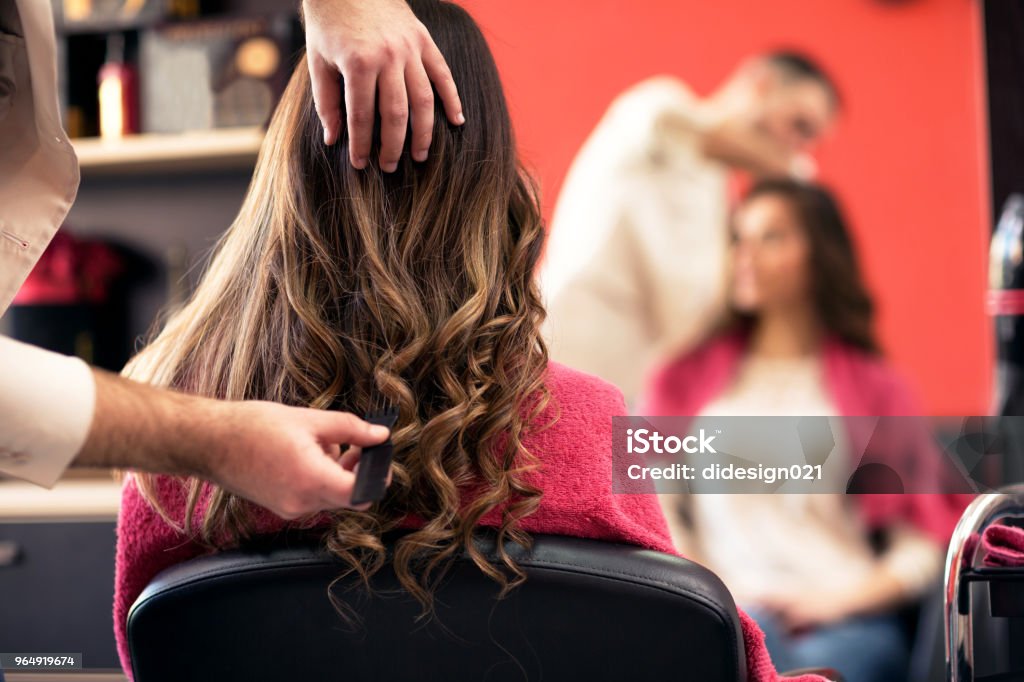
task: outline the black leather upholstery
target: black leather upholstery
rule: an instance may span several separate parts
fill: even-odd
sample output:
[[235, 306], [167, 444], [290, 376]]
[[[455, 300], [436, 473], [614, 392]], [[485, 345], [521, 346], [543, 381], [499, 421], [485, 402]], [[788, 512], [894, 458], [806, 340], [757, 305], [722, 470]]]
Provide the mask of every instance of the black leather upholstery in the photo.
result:
[[[127, 623], [136, 682], [324, 681], [481, 680], [592, 680], [740, 682], [746, 679], [742, 639], [736, 608], [727, 589], [715, 575], [690, 561], [634, 547], [567, 537], [536, 536], [533, 551], [514, 550], [529, 579], [502, 601], [496, 600], [497, 586], [465, 558], [457, 561], [436, 593], [436, 617], [418, 622], [419, 605], [400, 590], [389, 567], [375, 575], [372, 596], [354, 579], [336, 585], [333, 592], [355, 610], [360, 622], [354, 626], [342, 620], [326, 595], [328, 586], [340, 573], [336, 560], [312, 546], [226, 552], [174, 566], [155, 578], [132, 607]], [[490, 552], [494, 541], [483, 535], [478, 541]]]

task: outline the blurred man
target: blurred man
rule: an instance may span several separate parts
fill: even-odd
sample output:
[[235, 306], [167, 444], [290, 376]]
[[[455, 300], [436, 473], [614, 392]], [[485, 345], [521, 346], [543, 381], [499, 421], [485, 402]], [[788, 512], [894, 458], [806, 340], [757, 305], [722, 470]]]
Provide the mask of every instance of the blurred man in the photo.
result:
[[549, 312], [547, 331], [553, 358], [617, 384], [629, 400], [634, 399], [651, 364], [686, 350], [705, 336], [724, 310], [729, 174], [738, 169], [757, 176], [786, 175], [809, 179], [815, 172], [809, 151], [831, 126], [840, 105], [835, 83], [809, 58], [785, 51], [755, 57], [741, 65], [725, 84], [708, 98], [699, 98], [682, 82], [667, 75], [647, 80], [626, 91], [613, 104], [584, 145], [570, 169], [556, 207], [546, 259], [541, 276]]

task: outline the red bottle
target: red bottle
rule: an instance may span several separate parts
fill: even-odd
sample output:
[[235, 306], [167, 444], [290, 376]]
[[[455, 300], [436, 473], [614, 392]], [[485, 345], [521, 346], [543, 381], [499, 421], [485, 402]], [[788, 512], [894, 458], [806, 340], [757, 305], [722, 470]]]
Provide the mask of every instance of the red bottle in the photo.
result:
[[1006, 202], [991, 241], [989, 272], [988, 313], [994, 317], [998, 356], [994, 412], [1001, 415], [1024, 415], [1024, 195], [1014, 193]]
[[112, 34], [108, 39], [107, 61], [98, 72], [100, 133], [103, 138], [114, 139], [139, 132], [137, 75], [135, 69], [124, 61], [125, 43], [123, 34]]

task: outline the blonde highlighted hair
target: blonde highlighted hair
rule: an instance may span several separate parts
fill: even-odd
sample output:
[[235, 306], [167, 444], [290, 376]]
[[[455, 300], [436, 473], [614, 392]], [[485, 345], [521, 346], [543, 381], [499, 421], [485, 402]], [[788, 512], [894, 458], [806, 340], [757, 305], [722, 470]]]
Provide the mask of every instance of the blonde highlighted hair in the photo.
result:
[[[125, 370], [127, 377], [216, 398], [271, 400], [293, 405], [364, 413], [377, 392], [399, 407], [400, 418], [393, 433], [395, 452], [394, 479], [385, 499], [366, 512], [333, 511], [324, 535], [328, 548], [365, 579], [386, 562], [382, 535], [415, 517], [422, 525], [398, 541], [392, 562], [402, 585], [426, 606], [448, 560], [463, 550], [506, 591], [524, 577], [504, 548], [507, 541], [529, 544], [519, 522], [537, 509], [542, 492], [527, 482], [527, 473], [538, 464], [522, 440], [549, 399], [544, 382], [548, 354], [539, 331], [544, 312], [533, 278], [544, 237], [534, 186], [517, 159], [511, 124], [496, 66], [480, 30], [460, 7], [435, 0], [412, 0], [410, 4], [450, 63], [468, 119], [464, 127], [450, 127], [438, 104], [430, 159], [418, 165], [406, 153], [394, 174], [350, 168], [346, 135], [334, 147], [325, 147], [304, 58], [297, 66], [271, 123], [239, 216], [221, 240], [193, 297]], [[185, 530], [219, 546], [248, 536], [254, 511], [249, 503], [216, 486], [200, 523], [195, 514], [205, 483], [189, 478]], [[477, 522], [490, 513], [498, 514], [499, 559], [492, 563], [470, 541]], [[140, 489], [156, 504], [154, 476], [138, 475]]]

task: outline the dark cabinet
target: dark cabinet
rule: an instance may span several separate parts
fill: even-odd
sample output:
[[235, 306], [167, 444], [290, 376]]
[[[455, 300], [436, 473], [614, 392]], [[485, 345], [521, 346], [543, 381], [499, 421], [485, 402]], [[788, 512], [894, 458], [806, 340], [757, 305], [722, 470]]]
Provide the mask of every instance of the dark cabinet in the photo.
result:
[[112, 616], [115, 539], [114, 521], [91, 522], [62, 521], [58, 522], [0, 522], [0, 653], [81, 653], [84, 669], [120, 669], [113, 633]]

